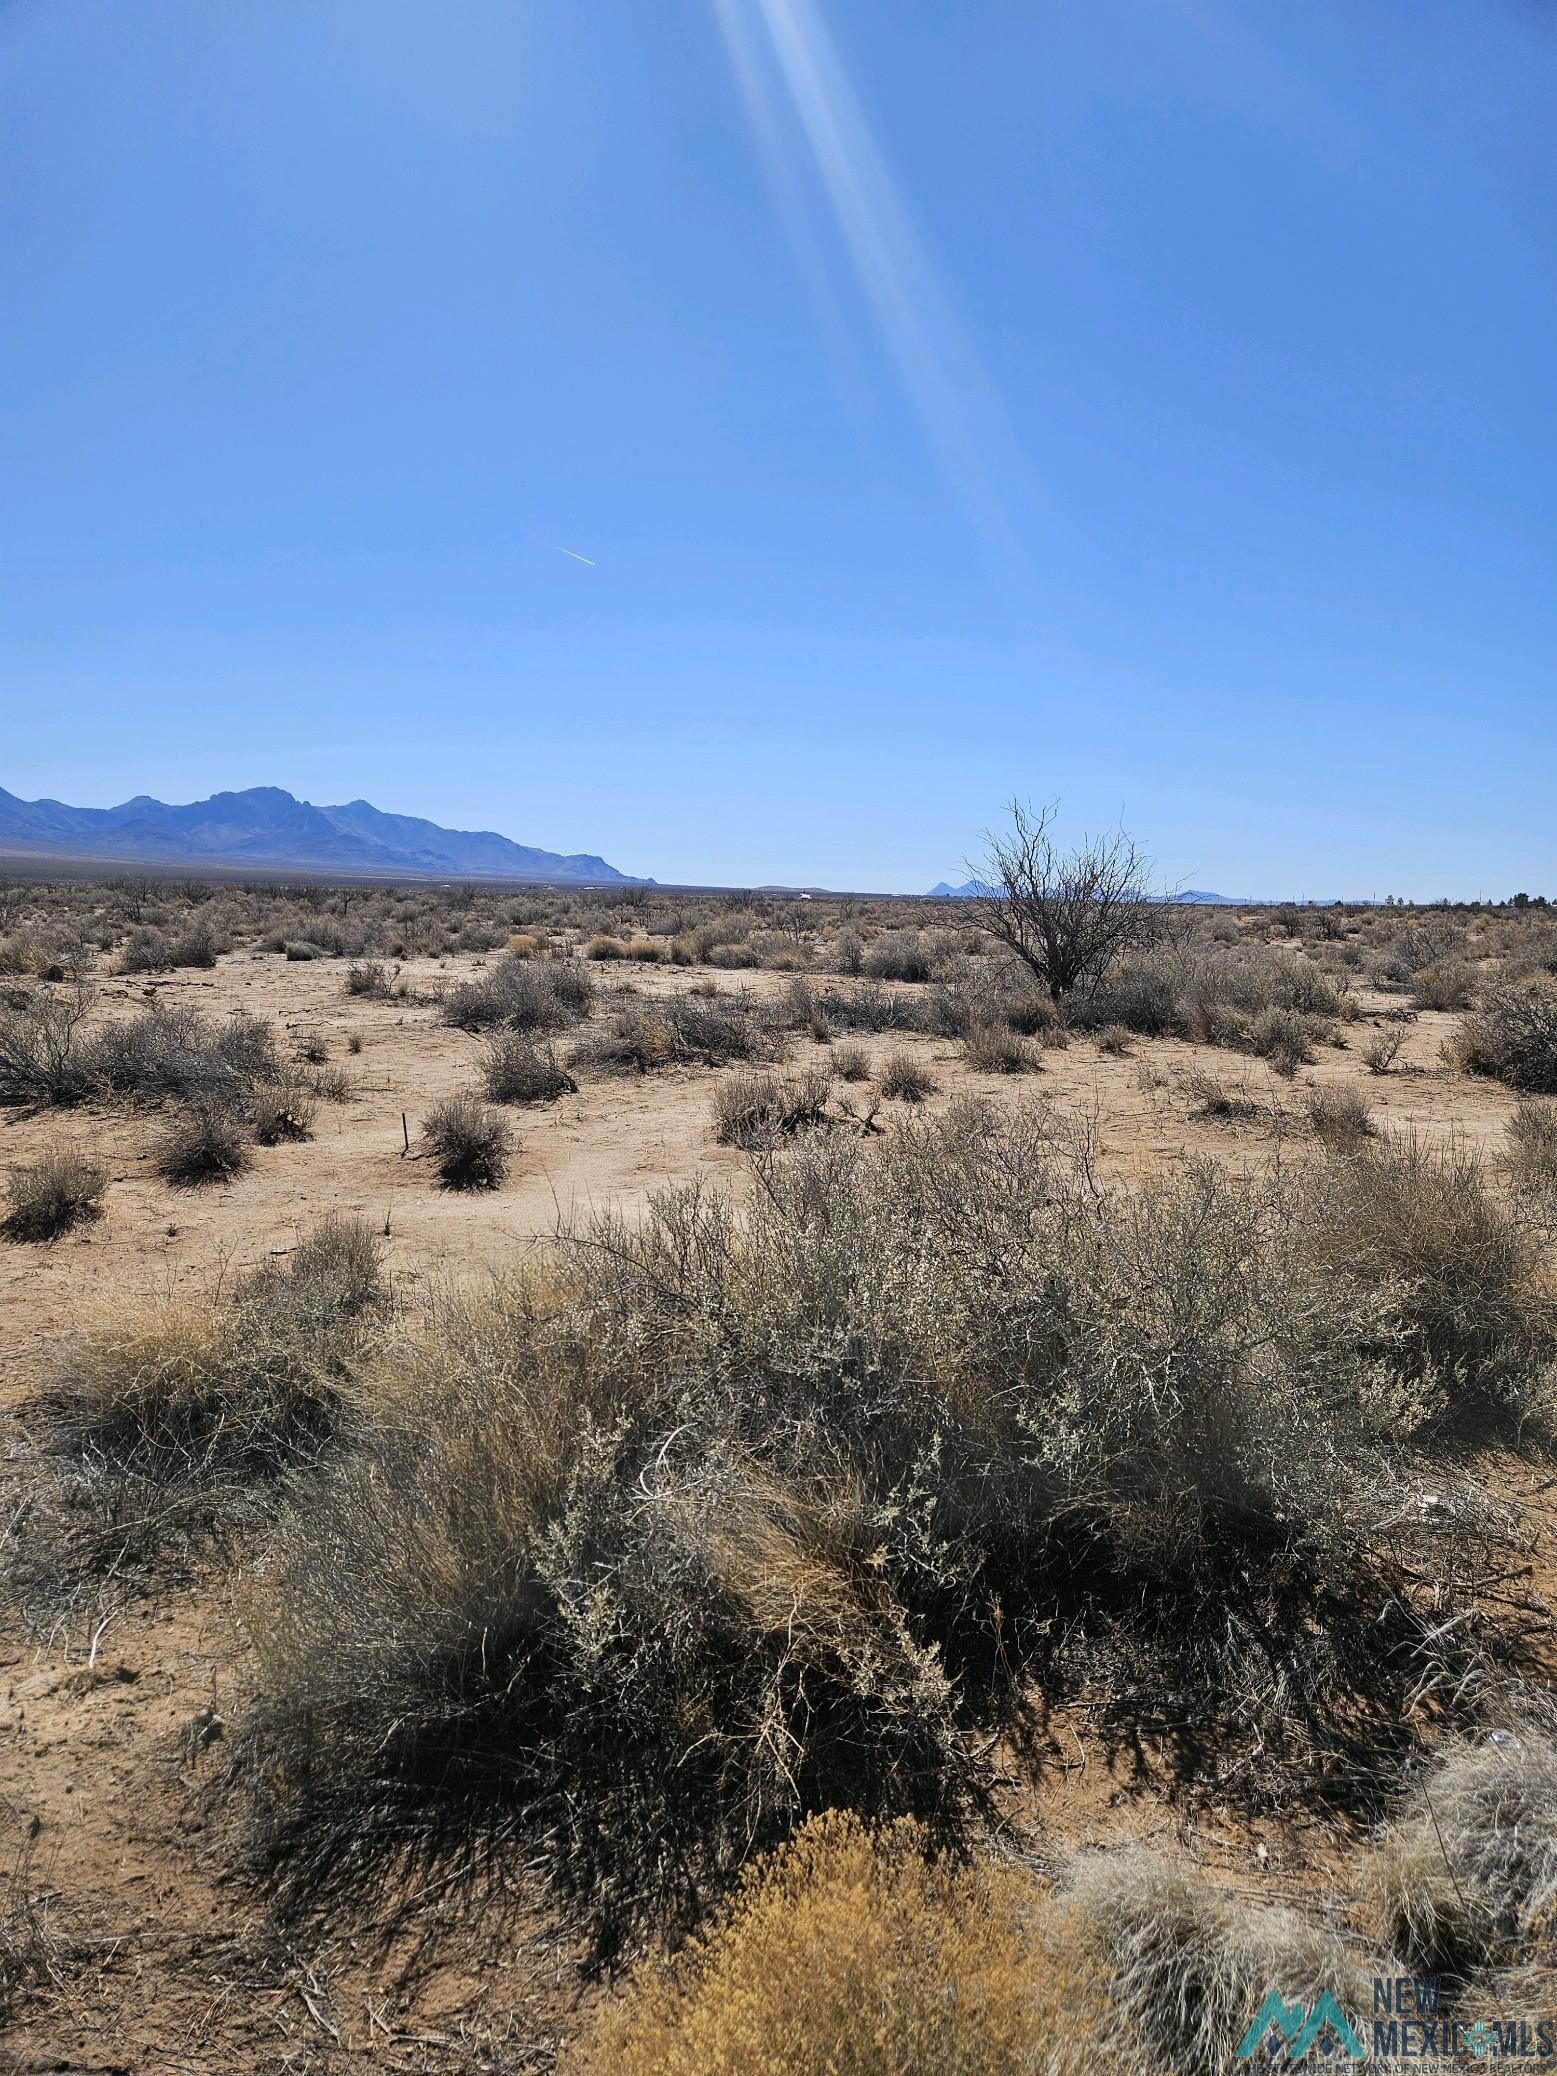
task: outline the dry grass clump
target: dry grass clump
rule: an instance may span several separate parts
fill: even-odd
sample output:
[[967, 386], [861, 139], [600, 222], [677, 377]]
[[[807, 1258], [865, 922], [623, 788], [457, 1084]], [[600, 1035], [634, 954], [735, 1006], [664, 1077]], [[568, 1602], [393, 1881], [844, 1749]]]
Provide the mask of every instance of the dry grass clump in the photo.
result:
[[889, 1055], [883, 1064], [878, 1080], [878, 1086], [883, 1097], [917, 1105], [936, 1090], [937, 1084], [927, 1068], [913, 1055], [905, 1051], [898, 1051]]
[[347, 1378], [375, 1327], [384, 1299], [377, 1241], [363, 1222], [330, 1218], [285, 1257], [274, 1258], [227, 1293], [196, 1301], [163, 1301], [106, 1315], [69, 1350], [38, 1411], [41, 1432], [59, 1476], [18, 1545], [23, 1602], [51, 1606], [79, 1572], [132, 1571], [240, 1516], [249, 1494], [318, 1455], [338, 1430]]
[[0, 1885], [0, 2024], [10, 2026], [28, 1992], [48, 1986], [58, 1989], [80, 1955], [81, 1943], [63, 1921], [57, 1897], [38, 1880], [35, 1839], [28, 1837], [20, 1844]]
[[18, 1242], [48, 1241], [101, 1216], [101, 1200], [109, 1181], [105, 1170], [74, 1147], [60, 1145], [46, 1151], [36, 1163], [12, 1170], [5, 1180], [8, 1209], [0, 1227], [6, 1238]]
[[785, 1077], [769, 1071], [740, 1073], [720, 1085], [714, 1099], [714, 1116], [717, 1140], [751, 1151], [770, 1148], [801, 1131], [816, 1128], [825, 1121], [832, 1075], [820, 1069]]
[[427, 1115], [422, 1128], [423, 1141], [433, 1156], [443, 1187], [458, 1190], [497, 1189], [505, 1177], [513, 1149], [512, 1131], [502, 1116], [472, 1095], [458, 1094], [440, 1101]]
[[963, 1039], [964, 1054], [970, 1068], [982, 1072], [1015, 1073], [1039, 1071], [1042, 1065], [1039, 1055], [1009, 1023], [984, 1022], [972, 1025]]
[[153, 1157], [158, 1174], [175, 1188], [194, 1189], [235, 1180], [252, 1165], [252, 1155], [243, 1138], [239, 1114], [210, 1099], [197, 1100], [171, 1114], [158, 1134]]
[[565, 2066], [577, 2076], [916, 2076], [1122, 2076], [1136, 2064], [1110, 2020], [1102, 1969], [1066, 1937], [1062, 1915], [1032, 1878], [1011, 1868], [929, 1862], [922, 1831], [905, 1821], [872, 1833], [849, 1815], [831, 1813], [808, 1821], [792, 1841], [748, 1873], [726, 1915], [664, 1968], [643, 1968]]
[[1398, 1973], [1394, 1962], [1370, 1960], [1330, 1930], [1283, 1909], [1258, 1907], [1220, 1891], [1193, 1865], [1143, 1849], [1124, 1847], [1077, 1867], [1066, 1894], [1079, 1923], [1077, 1939], [1093, 1952], [1106, 1977], [1110, 2009], [1140, 2044], [1147, 2068], [1189, 2072], [1236, 2068], [1235, 2051], [1270, 1988], [1309, 2010], [1327, 1989], [1346, 2012], [1366, 2012], [1372, 2004], [1372, 1976]]
[[490, 1039], [481, 1072], [487, 1097], [494, 1102], [520, 1104], [545, 1103], [577, 1091], [578, 1083], [561, 1065], [549, 1043], [543, 1051], [527, 1033], [505, 1032]]
[[1184, 1089], [1194, 1105], [1194, 1114], [1224, 1123], [1246, 1122], [1262, 1117], [1267, 1107], [1245, 1087], [1231, 1088], [1197, 1068], [1185, 1076]]
[[1532, 1726], [1493, 1732], [1477, 1744], [1457, 1744], [1417, 1786], [1408, 1811], [1379, 1838], [1372, 1871], [1381, 1920], [1388, 1936], [1422, 1973], [1463, 1975], [1472, 1970], [1513, 1968], [1547, 1956], [1557, 1928], [1557, 1748], [1542, 1730]]
[[845, 1044], [837, 1047], [832, 1054], [830, 1064], [831, 1070], [836, 1078], [848, 1083], [866, 1082], [870, 1077], [870, 1062], [864, 1048], [855, 1044]]
[[1377, 1127], [1365, 1099], [1356, 1088], [1344, 1086], [1321, 1086], [1311, 1091], [1308, 1100], [1309, 1121], [1314, 1134], [1327, 1144], [1341, 1149], [1352, 1148], [1377, 1134]]
[[1522, 979], [1502, 980], [1485, 988], [1480, 1006], [1464, 1019], [1455, 1046], [1456, 1061], [1466, 1070], [1491, 1076], [1524, 1093], [1557, 1094], [1557, 980], [1541, 972]]

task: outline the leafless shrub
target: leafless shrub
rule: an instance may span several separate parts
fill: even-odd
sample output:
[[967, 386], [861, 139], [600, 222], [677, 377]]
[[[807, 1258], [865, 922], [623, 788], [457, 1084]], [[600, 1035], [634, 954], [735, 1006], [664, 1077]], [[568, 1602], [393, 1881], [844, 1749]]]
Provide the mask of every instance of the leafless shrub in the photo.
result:
[[542, 1051], [527, 1033], [507, 1032], [490, 1039], [481, 1069], [487, 1098], [495, 1102], [523, 1104], [552, 1102], [563, 1095], [577, 1092], [578, 1083], [560, 1064], [550, 1044]]
[[1085, 840], [1070, 854], [1061, 853], [1053, 837], [1054, 806], [1035, 812], [1014, 800], [1009, 836], [990, 835], [983, 879], [987, 892], [969, 906], [975, 924], [1022, 962], [1055, 1002], [1098, 984], [1121, 956], [1160, 935], [1162, 912], [1147, 898], [1147, 862], [1128, 836]]
[[423, 1125], [423, 1139], [434, 1156], [440, 1178], [445, 1188], [466, 1190], [498, 1188], [504, 1178], [513, 1150], [512, 1133], [503, 1118], [471, 1095], [456, 1095], [443, 1100], [428, 1113]]
[[851, 1044], [838, 1046], [832, 1054], [831, 1069], [836, 1078], [849, 1083], [855, 1083], [868, 1080], [870, 1076], [869, 1059], [863, 1047]]
[[813, 1129], [824, 1121], [831, 1084], [831, 1074], [821, 1070], [810, 1070], [797, 1076], [784, 1076], [768, 1071], [740, 1073], [721, 1083], [715, 1094], [714, 1113], [717, 1140], [750, 1151], [771, 1148], [802, 1130]]
[[1526, 979], [1499, 982], [1486, 987], [1480, 1007], [1464, 1019], [1455, 1047], [1455, 1059], [1466, 1070], [1491, 1076], [1524, 1093], [1557, 1094], [1557, 981], [1538, 973]]
[[1397, 1028], [1381, 1032], [1362, 1048], [1362, 1057], [1370, 1073], [1376, 1076], [1386, 1075], [1393, 1069], [1404, 1042], [1404, 1033]]

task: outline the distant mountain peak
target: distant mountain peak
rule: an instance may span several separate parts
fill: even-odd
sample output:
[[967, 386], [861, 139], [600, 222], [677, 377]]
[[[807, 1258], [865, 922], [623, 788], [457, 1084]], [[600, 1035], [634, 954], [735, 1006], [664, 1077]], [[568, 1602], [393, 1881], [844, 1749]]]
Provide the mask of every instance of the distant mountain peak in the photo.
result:
[[386, 813], [360, 797], [343, 807], [317, 806], [274, 785], [219, 792], [202, 801], [172, 806], [143, 793], [108, 809], [75, 808], [54, 800], [24, 801], [0, 789], [0, 847], [33, 854], [152, 863], [243, 865], [370, 874], [620, 884], [653, 884], [632, 879], [595, 854], [564, 855], [515, 842], [495, 832], [449, 830], [423, 818]]

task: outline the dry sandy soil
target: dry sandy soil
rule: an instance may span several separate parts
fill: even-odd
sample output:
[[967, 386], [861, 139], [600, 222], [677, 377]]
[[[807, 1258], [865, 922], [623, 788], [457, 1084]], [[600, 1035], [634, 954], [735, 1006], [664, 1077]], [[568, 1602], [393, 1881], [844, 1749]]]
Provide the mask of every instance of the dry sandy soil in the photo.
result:
[[[514, 2070], [549, 2067], [588, 1994], [542, 1924], [495, 1942], [423, 1912], [423, 1937], [381, 1952], [349, 1933], [284, 1939], [208, 1837], [188, 1782], [219, 1753], [233, 1677], [226, 1586], [218, 1582], [119, 1610], [100, 1632], [85, 1618], [38, 1642], [10, 1623], [0, 1653], [0, 1812], [51, 1946], [54, 1976], [24, 2002], [0, 2050], [0, 2067], [34, 2071]], [[239, 952], [214, 969], [157, 980], [154, 993], [218, 1014], [240, 1006], [270, 1020], [290, 1043], [317, 1036], [354, 1083], [347, 1101], [321, 1106], [313, 1141], [258, 1151], [252, 1170], [234, 1185], [181, 1194], [158, 1181], [151, 1163], [152, 1120], [119, 1112], [0, 1116], [0, 1172], [26, 1160], [62, 1132], [87, 1141], [111, 1172], [104, 1218], [53, 1244], [0, 1246], [0, 1397], [10, 1414], [43, 1385], [62, 1345], [100, 1310], [151, 1294], [197, 1290], [249, 1268], [332, 1209], [361, 1213], [386, 1232], [389, 1270], [404, 1290], [438, 1275], [477, 1276], [552, 1233], [560, 1216], [608, 1203], [631, 1211], [659, 1186], [701, 1174], [742, 1188], [742, 1157], [715, 1143], [709, 1112], [718, 1071], [682, 1068], [639, 1079], [581, 1075], [579, 1094], [514, 1116], [521, 1149], [505, 1188], [479, 1197], [441, 1192], [429, 1163], [403, 1155], [402, 1112], [415, 1148], [418, 1121], [435, 1098], [471, 1083], [481, 1041], [440, 1024], [435, 1009], [347, 997], [341, 960], [294, 963]], [[1104, 1161], [1138, 1170], [1203, 1151], [1238, 1164], [1267, 1161], [1279, 1139], [1306, 1131], [1305, 1092], [1322, 1083], [1359, 1085], [1384, 1125], [1498, 1145], [1513, 1101], [1504, 1089], [1443, 1070], [1439, 1047], [1454, 1018], [1424, 1014], [1409, 1024], [1395, 1072], [1369, 1076], [1358, 1051], [1383, 1003], [1362, 997], [1366, 1020], [1292, 1084], [1245, 1058], [1169, 1041], [1133, 1040], [1123, 1057], [1084, 1037], [1044, 1054], [1039, 1076], [972, 1074], [956, 1043], [896, 1033], [861, 1039], [873, 1061], [905, 1047], [924, 1057], [937, 1083], [936, 1106], [970, 1090], [1003, 1104], [1043, 1099], [1095, 1121]], [[1140, 1780], [1115, 1776], [1088, 1752], [1084, 1725], [1057, 1722], [1043, 1810], [1052, 1835], [1167, 1834], [1186, 1821]], [[1290, 1825], [1261, 1834], [1218, 1822], [1214, 1809], [1198, 1818], [1197, 1850], [1253, 1891], [1322, 1883], [1338, 1841]], [[1200, 1116], [1186, 1082], [1196, 1070], [1256, 1094], [1266, 1114], [1231, 1127]], [[125, 1014], [154, 990], [130, 978], [104, 983], [104, 1010]], [[630, 979], [644, 997], [692, 986], [699, 975], [644, 969]], [[417, 984], [468, 977], [475, 960], [406, 969]], [[719, 976], [725, 991], [782, 989], [784, 975]], [[793, 1057], [825, 1064], [826, 1050], [801, 1039]]]

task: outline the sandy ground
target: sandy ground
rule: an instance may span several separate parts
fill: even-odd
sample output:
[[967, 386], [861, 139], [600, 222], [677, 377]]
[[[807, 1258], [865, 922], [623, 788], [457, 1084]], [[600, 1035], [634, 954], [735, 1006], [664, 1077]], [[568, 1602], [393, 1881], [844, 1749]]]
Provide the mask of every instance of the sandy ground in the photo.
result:
[[[90, 1619], [38, 1643], [8, 1624], [0, 1651], [0, 1817], [58, 1946], [58, 1980], [27, 2001], [0, 2046], [0, 2069], [100, 2072], [545, 2068], [577, 2018], [577, 1980], [543, 1931], [485, 1946], [459, 1931], [425, 1951], [376, 1954], [345, 1931], [329, 1942], [288, 1946], [209, 1842], [180, 1776], [222, 1739], [232, 1641], [223, 1584], [124, 1609], [97, 1635]], [[233, 1185], [191, 1193], [166, 1188], [151, 1167], [156, 1119], [103, 1111], [0, 1115], [0, 1174], [63, 1135], [90, 1145], [112, 1174], [103, 1220], [49, 1246], [0, 1245], [0, 1408], [15, 1410], [44, 1383], [63, 1343], [98, 1313], [146, 1295], [197, 1290], [250, 1268], [329, 1210], [359, 1212], [387, 1231], [388, 1267], [404, 1287], [438, 1275], [481, 1275], [552, 1233], [560, 1217], [612, 1204], [630, 1211], [657, 1188], [702, 1174], [741, 1188], [742, 1157], [715, 1144], [709, 1113], [718, 1071], [690, 1068], [632, 1080], [581, 1075], [578, 1095], [513, 1115], [521, 1148], [505, 1188], [481, 1197], [440, 1191], [429, 1162], [403, 1157], [402, 1112], [413, 1138], [431, 1101], [473, 1081], [482, 1041], [440, 1025], [435, 1009], [347, 997], [343, 961], [296, 963], [238, 953], [212, 973], [169, 976], [154, 991], [216, 1015], [240, 1007], [271, 1020], [287, 1046], [318, 1037], [354, 1083], [346, 1102], [321, 1105], [311, 1142], [257, 1150], [253, 1169]], [[971, 1091], [1003, 1104], [1041, 1099], [1094, 1121], [1104, 1161], [1139, 1171], [1201, 1151], [1241, 1165], [1267, 1161], [1281, 1133], [1303, 1132], [1306, 1091], [1322, 1083], [1358, 1084], [1386, 1128], [1455, 1135], [1495, 1152], [1513, 1103], [1504, 1090], [1444, 1071], [1439, 1049], [1455, 1018], [1425, 1014], [1408, 1025], [1396, 1071], [1375, 1078], [1360, 1061], [1371, 1015], [1291, 1084], [1244, 1058], [1166, 1041], [1135, 1041], [1121, 1058], [1085, 1038], [1046, 1053], [1038, 1076], [972, 1074], [954, 1043], [894, 1033], [859, 1038], [874, 1062], [903, 1047], [923, 1056], [938, 1084], [933, 1107]], [[1100, 1765], [1075, 1763], [1081, 1741], [1058, 1725], [1053, 1817], [1071, 1835], [1109, 1830], [1137, 1798], [1137, 1829], [1164, 1834], [1181, 1820]], [[1251, 1886], [1278, 1894], [1304, 1849], [1274, 1832], [1262, 1862], [1252, 1832], [1200, 1839]], [[1188, 1081], [1197, 1071], [1256, 1094], [1268, 1115], [1233, 1127], [1200, 1118]], [[645, 997], [688, 988], [699, 975], [635, 969], [630, 982]], [[121, 1014], [148, 998], [139, 980], [105, 984], [104, 1013]], [[724, 992], [782, 990], [784, 975], [718, 976]], [[454, 982], [480, 961], [407, 969], [415, 983]], [[825, 1064], [827, 1051], [805, 1038], [794, 1043], [795, 1062]]]

